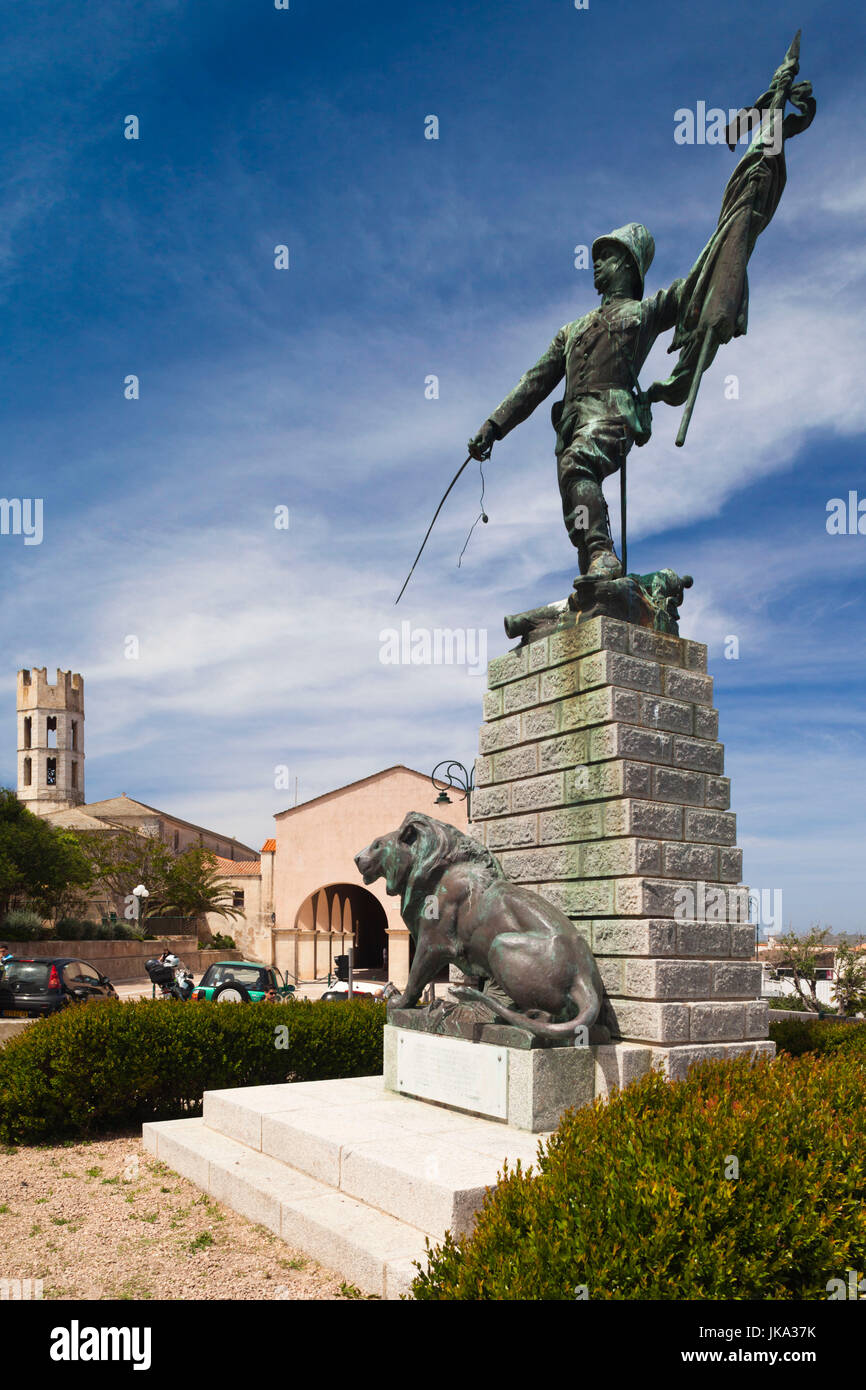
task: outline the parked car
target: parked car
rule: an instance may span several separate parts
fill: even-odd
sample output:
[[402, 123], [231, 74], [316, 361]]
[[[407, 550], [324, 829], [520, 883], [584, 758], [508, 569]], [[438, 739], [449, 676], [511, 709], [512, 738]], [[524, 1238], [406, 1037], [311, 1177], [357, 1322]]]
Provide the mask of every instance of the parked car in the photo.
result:
[[242, 961], [224, 961], [210, 965], [191, 995], [194, 1000], [211, 1000], [217, 1002], [260, 1002], [268, 991], [273, 990], [279, 1001], [284, 1002], [294, 995], [295, 987], [284, 980], [279, 970], [257, 963]]
[[[376, 998], [385, 998], [385, 984], [381, 982], [354, 980], [352, 988], [353, 997]], [[325, 1001], [336, 1002], [347, 1001], [349, 997], [348, 992], [348, 982], [341, 980], [336, 980], [320, 998]]]
[[111, 982], [88, 963], [79, 959], [66, 957], [44, 957], [29, 959], [15, 957], [6, 961], [0, 973], [0, 1018], [33, 1018], [56, 1012], [76, 1002], [86, 1002], [93, 999], [119, 998]]

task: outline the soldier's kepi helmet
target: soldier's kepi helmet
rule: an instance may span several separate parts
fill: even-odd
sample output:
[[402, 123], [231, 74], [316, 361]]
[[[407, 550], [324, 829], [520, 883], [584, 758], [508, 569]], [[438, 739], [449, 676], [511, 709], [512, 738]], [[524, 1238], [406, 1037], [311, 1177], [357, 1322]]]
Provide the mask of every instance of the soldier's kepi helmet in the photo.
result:
[[642, 298], [643, 294], [645, 276], [653, 260], [655, 248], [653, 237], [644, 225], [636, 223], [629, 223], [603, 236], [598, 237], [592, 244], [592, 256], [595, 260], [598, 254], [606, 250], [625, 250], [636, 272], [638, 281], [637, 297]]

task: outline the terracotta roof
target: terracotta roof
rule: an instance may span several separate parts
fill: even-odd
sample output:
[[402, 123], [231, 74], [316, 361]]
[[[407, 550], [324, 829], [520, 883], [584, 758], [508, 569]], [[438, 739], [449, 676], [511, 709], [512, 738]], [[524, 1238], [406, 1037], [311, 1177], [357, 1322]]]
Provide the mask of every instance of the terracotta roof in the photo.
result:
[[275, 853], [276, 847], [276, 842], [274, 838], [268, 838], [261, 848], [261, 853]]
[[221, 874], [226, 877], [234, 877], [243, 876], [248, 877], [261, 876], [261, 865], [259, 860], [247, 861], [236, 861], [215, 855], [214, 858]]

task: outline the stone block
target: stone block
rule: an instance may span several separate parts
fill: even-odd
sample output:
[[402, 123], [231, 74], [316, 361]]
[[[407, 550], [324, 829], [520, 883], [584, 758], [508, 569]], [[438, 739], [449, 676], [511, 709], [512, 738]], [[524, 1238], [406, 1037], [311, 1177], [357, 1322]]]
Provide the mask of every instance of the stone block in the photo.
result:
[[695, 1042], [707, 1042], [741, 1040], [748, 1036], [746, 1025], [746, 1005], [739, 1003], [713, 1002], [693, 1003], [689, 1005], [689, 1040]]
[[528, 661], [529, 671], [533, 672], [545, 669], [551, 664], [550, 659], [549, 638], [540, 638], [529, 645], [529, 654]]
[[762, 973], [762, 966], [760, 962], [743, 962], [716, 962], [713, 966], [712, 996], [722, 998], [743, 998], [753, 1001], [758, 999], [761, 991]]
[[652, 768], [652, 781], [651, 794], [654, 800], [673, 802], [681, 806], [703, 806], [705, 797], [705, 780], [703, 774], [665, 766], [657, 766]]
[[648, 1072], [652, 1066], [652, 1049], [627, 1042], [595, 1047], [595, 1096], [607, 1099], [615, 1090], [623, 1089], [632, 1082]]
[[580, 689], [578, 661], [555, 666], [541, 674], [540, 681], [540, 700], [544, 702], [568, 698], [577, 694]]
[[683, 666], [688, 670], [700, 672], [707, 672], [707, 645], [689, 640], [684, 640], [682, 644], [683, 654]]
[[587, 730], [580, 730], [550, 739], [546, 739], [538, 743], [538, 768], [540, 772], [554, 771], [563, 768], [573, 768], [577, 765], [586, 765], [589, 743]]
[[676, 921], [676, 954], [683, 956], [694, 956], [727, 957], [730, 951], [730, 936], [731, 930], [727, 923], [684, 921]]
[[606, 993], [610, 996], [621, 996], [627, 993], [624, 986], [624, 978], [625, 958], [620, 956], [603, 957], [594, 952], [600, 977]]
[[474, 764], [476, 787], [481, 787], [489, 785], [493, 782], [493, 762], [492, 757], [488, 756], [476, 757]]
[[623, 723], [616, 723], [590, 729], [589, 762], [604, 761], [613, 758], [631, 759], [640, 762], [672, 764], [674, 754], [674, 743], [677, 736]]
[[581, 872], [584, 877], [600, 878], [614, 876], [645, 874], [655, 874], [660, 872], [660, 848], [659, 841], [624, 838], [586, 842], [581, 847]]
[[496, 719], [502, 715], [503, 711], [503, 702], [502, 687], [497, 687], [484, 693], [482, 701], [483, 717], [485, 721]]
[[491, 754], [501, 750], [510, 748], [522, 742], [521, 722], [519, 715], [514, 715], [481, 726], [479, 734], [479, 753], [484, 754]]
[[706, 783], [705, 804], [711, 808], [724, 811], [730, 807], [730, 779], [723, 777], [706, 777]]
[[679, 878], [700, 878], [713, 881], [718, 875], [718, 851], [717, 846], [690, 842], [678, 842], [664, 844], [661, 871], [664, 875]]
[[673, 766], [717, 775], [723, 773], [724, 761], [724, 750], [721, 744], [674, 735]]
[[539, 813], [539, 824], [538, 843], [542, 845], [579, 841], [599, 838], [604, 833], [603, 822], [603, 812], [605, 808], [601, 803], [596, 802], [583, 805]]
[[486, 825], [485, 843], [493, 852], [525, 846], [532, 846], [538, 844], [538, 815], [532, 814], [523, 816], [513, 816], [498, 820], [491, 820]]
[[513, 786], [511, 795], [512, 811], [517, 812], [540, 810], [562, 806], [565, 799], [564, 792], [564, 773], [560, 772], [541, 776], [529, 777], [525, 780], [519, 781]]
[[623, 983], [621, 993], [628, 998], [658, 1001], [666, 1000], [681, 1001], [692, 999], [706, 999], [712, 992], [712, 964], [704, 961], [687, 961], [656, 959], [638, 960], [625, 958], [623, 962]]
[[693, 706], [694, 712], [694, 727], [693, 731], [696, 737], [704, 738], [713, 741], [718, 740], [719, 720], [718, 711], [709, 706], [697, 704]]
[[511, 783], [504, 783], [489, 787], [477, 788], [473, 792], [471, 805], [473, 822], [485, 820], [489, 818], [508, 815], [510, 811]]
[[697, 884], [673, 879], [660, 879], [642, 876], [621, 878], [616, 883], [616, 914], [628, 917], [673, 918], [683, 917], [682, 903], [695, 900]]
[[655, 662], [608, 650], [583, 658], [579, 663], [580, 689], [585, 692], [598, 687], [618, 686], [658, 694], [662, 694], [662, 670]]
[[641, 1042], [674, 1043], [689, 1041], [689, 1009], [695, 1006], [677, 1002], [653, 1002], [616, 999], [610, 1001], [610, 1011], [615, 1021], [617, 1033], [623, 1040]]
[[628, 624], [611, 618], [599, 617], [578, 624], [573, 628], [552, 634], [549, 639], [549, 659], [551, 664], [575, 658], [606, 648], [628, 653]]
[[750, 1002], [745, 1005], [745, 1036], [749, 1038], [766, 1038], [769, 1027], [769, 1006], [767, 1002], [758, 1000]]
[[580, 863], [581, 846], [567, 844], [558, 846], [545, 846], [533, 849], [506, 851], [499, 856], [502, 867], [507, 877], [514, 882], [520, 884], [536, 883], [551, 879], [581, 878]]
[[488, 688], [492, 688], [512, 682], [527, 675], [528, 671], [528, 648], [520, 647], [512, 651], [491, 660], [488, 665]]
[[726, 1042], [652, 1049], [652, 1065], [661, 1070], [671, 1080], [683, 1080], [692, 1066], [710, 1060], [733, 1060], [742, 1056], [750, 1056], [755, 1062], [775, 1056], [775, 1044], [767, 1041], [747, 1041], [743, 1042]]
[[616, 879], [582, 880], [568, 882], [547, 882], [537, 888], [538, 892], [567, 915], [576, 918], [611, 917], [614, 911]]
[[535, 1133], [553, 1130], [566, 1110], [579, 1105], [592, 1104], [595, 1092], [595, 1065], [592, 1047], [571, 1047], [521, 1051], [512, 1051], [509, 1056], [508, 1103], [508, 1124]]
[[718, 878], [724, 883], [739, 883], [742, 877], [742, 868], [743, 856], [741, 850], [722, 846], [719, 850], [719, 861]]
[[689, 735], [694, 733], [695, 712], [696, 706], [651, 695], [642, 695], [640, 699], [640, 708], [637, 722], [646, 727]]
[[552, 703], [524, 711], [521, 715], [521, 731], [522, 741], [546, 738], [556, 734], [560, 731], [562, 710], [558, 704]]
[[684, 837], [686, 840], [732, 846], [736, 843], [736, 817], [733, 813], [702, 809], [687, 809], [685, 813], [685, 828]]
[[650, 838], [681, 840], [683, 829], [683, 807], [667, 803], [627, 798], [616, 801], [604, 805], [604, 834], [610, 838], [622, 835], [637, 835]]
[[513, 682], [505, 687], [503, 695], [503, 710], [506, 714], [527, 709], [539, 703], [540, 676], [535, 674]]
[[652, 920], [624, 921], [616, 919], [598, 919], [591, 922], [590, 943], [595, 957], [618, 955], [637, 957], [672, 956], [677, 954], [677, 923], [667, 920]]
[[668, 697], [702, 705], [712, 705], [713, 697], [713, 677], [700, 673], [666, 665], [663, 669], [663, 691]]
[[[537, 773], [537, 744], [525, 744], [493, 755], [494, 780], [496, 783], [526, 778], [531, 778]], [[521, 809], [514, 805], [514, 795], [518, 789], [514, 789], [512, 796], [513, 809]]]
[[633, 722], [640, 716], [639, 692], [618, 687], [605, 686], [595, 690], [587, 691], [563, 701], [560, 706], [560, 726], [563, 731], [606, 724], [616, 721]]
[[756, 943], [756, 930], [754, 925], [747, 923], [738, 923], [730, 925], [730, 956], [737, 958], [745, 958], [754, 956]]
[[683, 641], [677, 637], [634, 625], [629, 625], [629, 649], [631, 654], [642, 658], [678, 666], [683, 665]]

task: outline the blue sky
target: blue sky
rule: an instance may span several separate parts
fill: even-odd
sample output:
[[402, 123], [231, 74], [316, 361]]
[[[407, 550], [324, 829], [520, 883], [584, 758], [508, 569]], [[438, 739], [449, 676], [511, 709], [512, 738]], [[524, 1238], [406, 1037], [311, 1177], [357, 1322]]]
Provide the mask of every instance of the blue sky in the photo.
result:
[[[836, 3], [730, 3], [490, 3], [273, 5], [270, 0], [155, 0], [66, 7], [30, 0], [2, 16], [0, 280], [2, 495], [44, 498], [43, 544], [1, 536], [5, 723], [0, 782], [14, 784], [14, 679], [20, 665], [69, 666], [86, 677], [88, 800], [124, 792], [257, 844], [291, 796], [273, 785], [280, 766], [306, 798], [399, 761], [426, 770], [443, 757], [473, 758], [484, 681], [463, 667], [382, 665], [380, 632], [396, 623], [486, 631], [489, 656], [507, 649], [501, 615], [566, 595], [577, 569], [561, 520], [547, 405], [497, 447], [486, 471], [489, 526], [476, 528], [460, 569], [455, 562], [478, 509], [478, 469], [466, 470], [398, 610], [392, 604], [441, 493], [465, 454], [464, 443], [563, 324], [595, 304], [590, 272], [574, 269], [572, 248], [627, 220], [645, 221], [657, 241], [648, 292], [685, 273], [711, 232], [734, 158], [723, 146], [678, 146], [673, 137], [677, 108], [751, 104], [802, 24], [802, 71], [819, 99], [815, 125], [788, 147], [788, 189], [750, 264], [750, 334], [722, 350], [704, 382], [685, 450], [673, 448], [679, 412], [657, 407], [653, 442], [630, 455], [630, 569], [670, 566], [694, 574], [681, 631], [708, 644], [748, 884], [783, 890], [785, 924], [866, 931], [861, 889], [866, 823], [863, 590], [866, 536], [826, 534], [827, 500], [866, 490], [863, 299], [866, 180], [855, 114], [861, 110], [865, 17]], [[643, 372], [645, 383], [669, 369], [663, 338]], [[289, 245], [290, 270], [274, 269], [275, 244]], [[139, 116], [140, 140], [122, 138], [126, 115]], [[140, 377], [140, 400], [123, 399], [127, 374]], [[290, 508], [289, 530], [274, 529], [276, 506]], [[739, 660], [723, 658], [726, 636], [739, 637]], [[423, 138], [427, 115], [439, 117], [439, 140]], [[425, 378], [439, 376], [439, 399], [425, 399]], [[739, 376], [739, 399], [724, 398], [729, 373]], [[139, 660], [125, 658], [127, 636], [139, 638]]]

